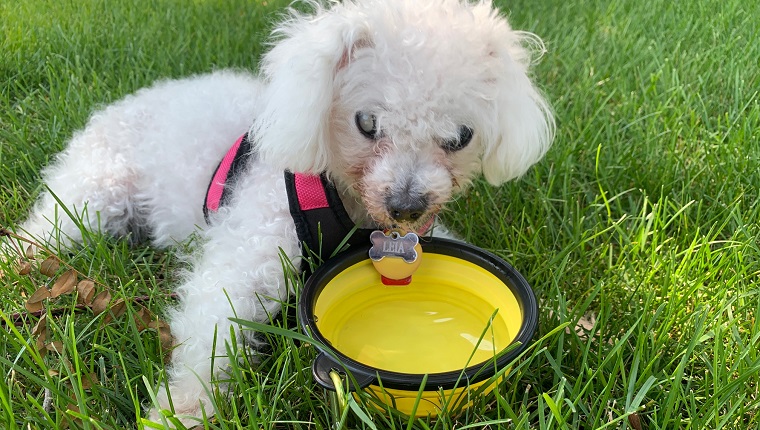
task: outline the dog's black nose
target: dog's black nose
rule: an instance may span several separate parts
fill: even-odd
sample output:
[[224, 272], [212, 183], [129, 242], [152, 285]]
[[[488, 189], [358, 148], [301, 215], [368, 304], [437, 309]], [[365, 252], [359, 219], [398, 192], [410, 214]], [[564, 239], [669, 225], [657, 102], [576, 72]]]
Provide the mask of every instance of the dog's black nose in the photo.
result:
[[387, 203], [388, 213], [393, 220], [399, 222], [413, 222], [419, 220], [424, 214], [428, 207], [427, 198], [423, 197], [417, 197], [417, 198], [407, 195], [401, 195], [403, 196], [392, 197], [388, 199]]

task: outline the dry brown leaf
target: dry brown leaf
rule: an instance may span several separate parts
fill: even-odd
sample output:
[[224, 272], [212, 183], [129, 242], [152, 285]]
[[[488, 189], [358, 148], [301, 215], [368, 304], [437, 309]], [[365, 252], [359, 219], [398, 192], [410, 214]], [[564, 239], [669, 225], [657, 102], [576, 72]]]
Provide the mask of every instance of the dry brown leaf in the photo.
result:
[[148, 308], [141, 306], [139, 310], [135, 313], [134, 317], [136, 325], [139, 333], [150, 327], [150, 324], [154, 321], [154, 316]]
[[53, 277], [58, 270], [60, 266], [60, 262], [58, 258], [54, 256], [50, 256], [43, 261], [40, 265], [40, 272], [44, 275], [49, 277]]
[[43, 301], [51, 296], [50, 291], [44, 286], [39, 288], [28, 298], [27, 303], [37, 303]]
[[166, 351], [170, 350], [173, 346], [174, 340], [168, 327], [164, 328], [160, 328], [158, 332], [162, 348]]
[[121, 317], [125, 313], [126, 309], [126, 303], [124, 299], [120, 298], [114, 302], [114, 304], [110, 307], [108, 315], [104, 319], [104, 324], [108, 324], [114, 319]]
[[164, 325], [159, 328], [158, 331], [159, 335], [164, 336], [171, 336], [171, 332], [170, 328], [168, 324], [164, 323]]
[[[581, 317], [577, 322], [574, 328], [575, 332], [581, 340], [588, 340], [588, 335], [593, 329], [596, 324], [596, 315], [592, 312]], [[568, 326], [565, 330], [566, 333], [570, 334], [571, 330]]]
[[149, 324], [148, 323], [148, 327], [160, 331], [163, 329], [168, 329], [169, 327], [168, 323], [162, 320], [158, 319], [154, 320], [151, 320]]
[[82, 280], [77, 284], [76, 288], [78, 292], [77, 302], [89, 306], [92, 302], [94, 294], [94, 282], [90, 280]]
[[48, 369], [47, 373], [48, 373], [49, 376], [54, 377], [58, 376], [59, 374], [59, 372], [53, 369]]
[[643, 430], [642, 424], [640, 419], [637, 413], [633, 413], [628, 416], [628, 419], [629, 423], [634, 430]]
[[43, 308], [43, 303], [41, 302], [33, 302], [35, 303], [25, 302], [25, 307], [28, 311], [32, 313], [41, 311]]
[[87, 390], [85, 389], [90, 389], [97, 384], [98, 381], [96, 373], [86, 373], [81, 375], [81, 388]]
[[[67, 411], [71, 411], [73, 412], [80, 413], [80, 411], [77, 405], [73, 404], [69, 404], [67, 407]], [[61, 430], [68, 430], [69, 422], [70, 421], [66, 420], [62, 422], [61, 426]], [[80, 427], [82, 426], [82, 420], [78, 418], [74, 418], [73, 421], [75, 423]]]
[[161, 350], [165, 353], [164, 358], [165, 362], [169, 362], [171, 356], [171, 352], [174, 346], [174, 337], [172, 336], [169, 324], [164, 321], [160, 320], [153, 320], [148, 324], [149, 328], [156, 329], [158, 333]]
[[43, 357], [46, 355], [48, 350], [46, 349], [45, 340], [43, 337], [38, 337], [35, 342], [35, 346], [40, 355]]
[[126, 303], [124, 299], [120, 298], [112, 305], [110, 310], [112, 315], [116, 318], [117, 318], [121, 316], [125, 313], [126, 309]]
[[579, 319], [576, 328], [576, 333], [580, 330], [587, 331], [585, 332], [591, 331], [594, 327], [596, 323], [596, 317], [594, 313], [590, 313], [585, 315]]
[[154, 329], [157, 331], [161, 348], [164, 353], [164, 361], [168, 363], [171, 357], [171, 352], [174, 346], [174, 337], [172, 336], [169, 324], [159, 319], [151, 320], [148, 324], [148, 328]]
[[23, 276], [27, 275], [31, 273], [32, 267], [31, 263], [28, 261], [21, 261], [18, 266], [17, 271], [18, 274]]
[[105, 290], [95, 296], [93, 300], [92, 307], [93, 312], [96, 316], [100, 314], [107, 309], [109, 304], [111, 300], [111, 295], [109, 291]]
[[51, 297], [57, 297], [61, 295], [70, 293], [75, 289], [77, 277], [76, 271], [72, 269], [67, 271], [60, 276], [55, 282], [51, 290]]
[[173, 339], [170, 339], [166, 341], [161, 343], [161, 349], [163, 353], [163, 360], [164, 364], [170, 364], [171, 362], [172, 355], [174, 343], [173, 344]]
[[63, 351], [63, 345], [62, 341], [55, 341], [49, 343], [45, 345], [45, 349], [49, 351], [55, 352], [59, 354]]
[[38, 321], [33, 327], [32, 331], [32, 335], [36, 336], [38, 335], [44, 338], [46, 337], [46, 326], [47, 314], [43, 314]]
[[[77, 406], [73, 404], [69, 404], [62, 412], [63, 413], [70, 411], [74, 412], [79, 413], [79, 410]], [[60, 425], [60, 430], [69, 430], [70, 428], [69, 420], [63, 420]], [[73, 418], [73, 422], [77, 425], [73, 426], [76, 428], [82, 424], [81, 419], [77, 418]], [[70, 420], [73, 416], [68, 413]]]

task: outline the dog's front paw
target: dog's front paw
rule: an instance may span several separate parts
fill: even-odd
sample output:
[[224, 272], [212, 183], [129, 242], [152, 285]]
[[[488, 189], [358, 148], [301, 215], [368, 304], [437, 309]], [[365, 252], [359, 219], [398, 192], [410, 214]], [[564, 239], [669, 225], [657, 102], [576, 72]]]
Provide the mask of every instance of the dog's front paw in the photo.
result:
[[148, 410], [147, 417], [149, 421], [160, 426], [159, 428], [174, 429], [181, 428], [174, 423], [178, 422], [186, 428], [191, 429], [195, 427], [202, 428], [204, 421], [204, 417], [209, 418], [214, 415], [214, 410], [210, 400], [204, 392], [194, 395], [181, 391], [180, 387], [169, 386], [169, 392], [178, 394], [173, 396], [170, 404], [166, 390], [162, 390], [157, 394], [158, 408], [154, 407]]
[[[172, 412], [168, 409], [157, 409], [155, 408], [148, 411], [147, 419], [152, 423], [145, 428], [161, 428], [174, 430], [183, 427], [188, 429], [199, 428], [203, 428], [203, 424], [202, 413], [200, 408], [193, 410]], [[181, 426], [177, 425], [179, 422]]]

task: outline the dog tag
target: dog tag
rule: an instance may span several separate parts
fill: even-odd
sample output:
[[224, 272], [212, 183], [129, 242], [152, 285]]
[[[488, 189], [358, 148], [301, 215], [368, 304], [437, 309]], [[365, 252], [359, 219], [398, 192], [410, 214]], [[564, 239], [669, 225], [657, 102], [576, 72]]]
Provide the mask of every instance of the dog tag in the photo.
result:
[[417, 269], [421, 263], [422, 248], [419, 242], [419, 237], [414, 233], [402, 234], [394, 230], [387, 234], [381, 231], [373, 231], [370, 236], [372, 243], [369, 253], [372, 264], [381, 276], [381, 280], [384, 285], [407, 285], [411, 283], [411, 276]]
[[418, 257], [417, 251], [415, 248], [419, 243], [419, 237], [414, 233], [408, 233], [402, 236], [401, 234], [393, 230], [389, 234], [376, 230], [371, 233], [370, 238], [372, 245], [369, 251], [369, 257], [374, 261], [380, 261], [386, 257], [396, 257], [401, 258], [407, 263], [414, 263]]

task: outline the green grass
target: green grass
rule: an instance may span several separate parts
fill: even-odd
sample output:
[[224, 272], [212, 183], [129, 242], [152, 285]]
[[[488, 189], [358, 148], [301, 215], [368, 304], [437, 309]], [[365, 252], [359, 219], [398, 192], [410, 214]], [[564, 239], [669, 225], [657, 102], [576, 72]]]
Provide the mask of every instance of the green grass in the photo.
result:
[[[479, 182], [444, 215], [449, 224], [470, 241], [503, 256], [521, 270], [539, 295], [541, 312], [538, 339], [491, 395], [476, 398], [472, 407], [459, 414], [409, 421], [395, 413], [377, 413], [364, 397], [345, 411], [312, 382], [310, 368], [315, 348], [280, 333], [264, 334], [271, 347], [255, 365], [244, 360], [230, 370], [230, 396], [216, 395], [217, 418], [205, 423], [210, 428], [328, 428], [341, 419], [347, 428], [439, 429], [450, 428], [552, 428], [741, 429], [760, 428], [760, 320], [760, 145], [760, 76], [757, 72], [759, 3], [735, 0], [720, 2], [619, 1], [581, 2], [501, 2], [514, 27], [533, 31], [544, 38], [549, 50], [535, 74], [555, 108], [558, 124], [557, 141], [545, 160], [520, 180], [494, 190]], [[226, 67], [254, 68], [263, 48], [263, 37], [287, 1], [256, 2], [237, 0], [121, 2], [100, 0], [68, 1], [0, 2], [0, 225], [12, 225], [21, 219], [40, 190], [37, 172], [98, 107], [163, 77], [176, 77]], [[161, 378], [163, 354], [157, 329], [141, 330], [131, 317], [144, 306], [158, 316], [172, 300], [168, 295], [176, 267], [172, 255], [96, 237], [92, 246], [61, 254], [64, 262], [110, 289], [114, 299], [141, 296], [141, 302], [127, 301], [126, 315], [109, 322], [89, 309], [76, 308], [72, 294], [51, 300], [47, 340], [61, 342], [62, 352], [40, 356], [31, 332], [38, 319], [25, 313], [24, 298], [52, 280], [36, 272], [24, 277], [0, 261], [0, 315], [6, 324], [0, 332], [0, 428], [139, 428], [143, 405], [150, 402], [149, 388]], [[282, 317], [273, 322], [294, 334]], [[17, 326], [9, 320], [16, 314], [23, 318]], [[53, 403], [44, 409], [46, 389]], [[592, 322], [576, 329], [579, 320]]]

